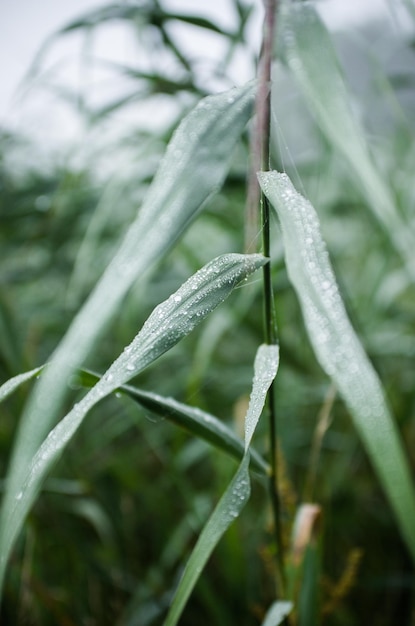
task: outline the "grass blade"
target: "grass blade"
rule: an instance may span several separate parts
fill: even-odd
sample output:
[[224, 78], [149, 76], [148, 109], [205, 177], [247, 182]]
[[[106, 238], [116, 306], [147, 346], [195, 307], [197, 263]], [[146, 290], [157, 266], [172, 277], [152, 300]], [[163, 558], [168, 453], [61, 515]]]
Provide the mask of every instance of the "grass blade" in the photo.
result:
[[245, 422], [245, 453], [242, 461], [234, 477], [210, 517], [203, 530], [189, 559], [167, 617], [163, 626], [175, 626], [179, 620], [186, 603], [202, 571], [215, 547], [223, 535], [232, 523], [238, 517], [250, 496], [249, 460], [250, 456], [249, 447], [257, 424], [263, 409], [269, 387], [276, 375], [279, 362], [279, 348], [275, 345], [261, 345], [258, 350], [255, 360], [253, 386]]
[[287, 175], [274, 172], [260, 172], [258, 176], [264, 193], [277, 211], [283, 232], [287, 270], [300, 302], [309, 337], [321, 366], [332, 379], [349, 409], [357, 430], [392, 507], [402, 534], [415, 561], [415, 498], [408, 465], [398, 432], [385, 400], [383, 390], [379, 379], [351, 325], [338, 289], [321, 233], [317, 215], [311, 204], [297, 193]]
[[[167, 398], [154, 393], [145, 391], [129, 385], [122, 385], [116, 390], [130, 397], [136, 402], [156, 415], [160, 416], [181, 427], [191, 434], [209, 443], [240, 461], [244, 454], [245, 449], [243, 441], [223, 422], [214, 416], [198, 408], [181, 403], [172, 398]], [[268, 473], [268, 465], [264, 460], [255, 450], [251, 449], [251, 468], [264, 475]], [[93, 372], [83, 370], [79, 374], [79, 383], [89, 387], [93, 386], [101, 377]]]
[[19, 481], [14, 482], [3, 505], [0, 541], [0, 580], [3, 579], [8, 556], [14, 541], [35, 498], [42, 485], [45, 477], [79, 427], [88, 411], [98, 402], [136, 375], [185, 336], [228, 296], [235, 286], [267, 261], [264, 257], [258, 254], [250, 255], [228, 254], [217, 258], [206, 265], [181, 286], [170, 298], [155, 308], [134, 340], [114, 362], [100, 380], [49, 434], [47, 438], [27, 465], [19, 468]]
[[245, 450], [248, 451], [260, 416], [263, 409], [267, 393], [277, 373], [279, 362], [279, 349], [278, 345], [267, 345], [263, 344], [258, 349], [254, 365], [254, 372], [253, 387], [247, 412], [245, 419]]
[[[122, 390], [144, 407], [155, 413], [184, 428], [191, 434], [204, 440], [229, 454], [240, 461], [244, 454], [244, 445], [242, 440], [223, 422], [214, 416], [195, 407], [189, 406], [170, 398], [164, 398], [156, 394], [142, 391], [130, 386], [123, 386]], [[268, 472], [268, 465], [255, 449], [250, 449], [251, 468], [265, 476]]]
[[249, 85], [204, 99], [182, 122], [173, 137], [136, 220], [129, 229], [120, 248], [53, 355], [49, 366], [34, 390], [21, 419], [10, 466], [4, 505], [6, 510], [11, 508], [34, 454], [58, 417], [71, 374], [78, 369], [118, 307], [134, 281], [161, 259], [183, 232], [211, 194], [219, 188], [225, 177], [234, 147], [251, 114], [255, 86]]
[[127, 20], [135, 18], [141, 13], [139, 12], [149, 13], [149, 2], [145, 2], [138, 6], [129, 6], [110, 4], [92, 10], [86, 13], [80, 18], [71, 21], [64, 27], [59, 30], [57, 34], [61, 34], [68, 33], [74, 30], [86, 28], [92, 28], [102, 24], [107, 21], [110, 21], [116, 19], [123, 20], [123, 19]]
[[375, 166], [364, 138], [364, 132], [352, 113], [351, 102], [330, 36], [314, 8], [310, 3], [284, 3], [281, 18], [282, 29], [281, 38], [283, 55], [321, 129], [330, 143], [347, 161], [373, 213], [390, 238], [393, 245], [402, 258], [412, 278], [415, 279], [415, 266], [413, 256], [415, 238], [399, 214], [389, 188]]
[[31, 370], [18, 375], [8, 380], [2, 385], [0, 387], [0, 402], [2, 401], [14, 392], [20, 385], [29, 380], [30, 380], [39, 374], [43, 368], [43, 366], [41, 366]]
[[176, 626], [187, 601], [212, 552], [223, 535], [239, 515], [248, 500], [250, 495], [249, 462], [249, 452], [244, 458], [232, 480], [202, 531], [187, 564], [167, 617], [164, 626]]

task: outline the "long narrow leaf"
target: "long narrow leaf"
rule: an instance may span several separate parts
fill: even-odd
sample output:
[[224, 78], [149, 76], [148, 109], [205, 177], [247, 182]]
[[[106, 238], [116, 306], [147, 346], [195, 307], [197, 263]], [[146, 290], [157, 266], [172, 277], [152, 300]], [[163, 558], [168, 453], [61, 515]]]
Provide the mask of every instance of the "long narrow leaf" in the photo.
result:
[[101, 7], [95, 8], [89, 11], [79, 18], [73, 20], [58, 31], [56, 36], [74, 31], [78, 29], [91, 28], [99, 26], [108, 21], [117, 20], [132, 20], [141, 18], [148, 19], [154, 10], [154, 2], [147, 0], [130, 5], [121, 4], [107, 4]]
[[8, 380], [2, 385], [0, 387], [0, 402], [10, 395], [22, 384], [27, 381], [32, 379], [40, 373], [44, 366], [40, 366], [31, 370], [18, 375]]
[[381, 384], [349, 321], [330, 263], [316, 212], [310, 203], [297, 193], [287, 175], [274, 172], [260, 172], [259, 179], [263, 191], [274, 207], [279, 217], [284, 237], [286, 263], [290, 279], [297, 293], [310, 339], [320, 364], [336, 385], [350, 411], [356, 427], [396, 516], [402, 534], [415, 561], [415, 497], [408, 466], [400, 438], [386, 402]]
[[[142, 391], [130, 386], [122, 386], [122, 390], [144, 407], [158, 415], [163, 416], [170, 421], [186, 429], [189, 433], [202, 439], [223, 450], [240, 461], [244, 454], [244, 444], [230, 428], [216, 417], [197, 408], [183, 404], [171, 398], [164, 398], [156, 394]], [[251, 467], [262, 474], [267, 474], [269, 468], [268, 465], [255, 449], [250, 450]]]
[[[191, 434], [205, 441], [226, 452], [235, 458], [241, 461], [245, 450], [243, 442], [226, 424], [214, 416], [198, 408], [181, 403], [172, 398], [167, 398], [155, 393], [147, 392], [130, 385], [121, 385], [116, 391], [126, 394], [136, 402], [156, 415], [160, 416], [185, 429]], [[262, 474], [267, 474], [268, 466], [264, 460], [255, 450], [251, 449], [251, 467]], [[96, 374], [84, 370], [79, 373], [80, 383], [88, 387], [93, 385], [101, 378]]]
[[[54, 354], [47, 370], [35, 388], [21, 420], [10, 467], [4, 505], [5, 512], [10, 509], [35, 452], [58, 417], [71, 375], [81, 364], [112, 317], [134, 281], [161, 259], [183, 232], [212, 193], [220, 187], [226, 174], [234, 147], [251, 113], [254, 89], [252, 84], [204, 99], [182, 122], [173, 137], [136, 220], [130, 228], [120, 248]], [[7, 532], [5, 528], [7, 514], [3, 513], [0, 534]]]
[[269, 387], [277, 372], [279, 360], [279, 351], [278, 346], [261, 345], [258, 350], [255, 361], [253, 386], [246, 419], [245, 438], [245, 453], [242, 461], [234, 477], [210, 517], [203, 530], [189, 559], [167, 617], [164, 626], [175, 626], [196, 583], [212, 552], [223, 535], [232, 523], [238, 517], [249, 498], [250, 492], [249, 459], [250, 455], [249, 448], [256, 426], [262, 412]]
[[249, 463], [249, 452], [244, 458], [231, 482], [207, 522], [186, 565], [186, 567], [165, 622], [163, 626], [175, 626], [178, 622], [189, 597], [212, 552], [225, 532], [240, 514], [250, 496]]
[[276, 345], [264, 345], [259, 346], [255, 360], [253, 386], [247, 413], [245, 419], [245, 449], [247, 452], [252, 442], [252, 438], [256, 428], [265, 403], [267, 393], [277, 373], [279, 362], [279, 347]]
[[415, 279], [415, 267], [413, 253], [415, 238], [399, 214], [389, 189], [374, 164], [364, 137], [364, 132], [352, 112], [351, 102], [329, 34], [311, 3], [291, 3], [285, 2], [283, 6], [281, 18], [281, 38], [283, 55], [321, 129], [329, 141], [346, 159], [372, 211], [387, 233], [393, 245], [404, 261], [411, 276]]
[[0, 580], [4, 575], [7, 559], [14, 541], [35, 498], [47, 474], [79, 427], [88, 411], [98, 402], [136, 375], [190, 332], [215, 308], [225, 299], [237, 284], [265, 263], [266, 259], [260, 255], [249, 255], [229, 254], [219, 257], [205, 266], [194, 275], [174, 294], [154, 310], [134, 340], [111, 366], [100, 380], [49, 434], [47, 438], [25, 468], [21, 468], [19, 480], [14, 482], [13, 490], [9, 487], [8, 499], [4, 503], [0, 543]]

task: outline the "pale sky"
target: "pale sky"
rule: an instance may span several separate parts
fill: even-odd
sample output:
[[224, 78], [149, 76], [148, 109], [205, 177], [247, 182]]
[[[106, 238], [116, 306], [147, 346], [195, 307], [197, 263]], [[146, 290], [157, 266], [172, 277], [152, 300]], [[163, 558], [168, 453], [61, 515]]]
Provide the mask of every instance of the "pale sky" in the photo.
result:
[[[35, 54], [48, 36], [72, 19], [94, 8], [108, 4], [109, 0], [0, 0], [0, 57], [3, 61], [0, 85], [0, 125], [28, 129], [36, 135], [36, 128], [44, 110], [51, 107], [50, 101], [45, 106], [40, 89], [37, 93], [30, 92], [31, 112], [13, 96], [26, 73]], [[317, 4], [330, 27], [334, 29], [349, 25], [353, 27], [368, 19], [391, 13], [391, 7], [401, 4], [400, 0], [321, 0]], [[122, 63], [130, 61], [138, 53], [131, 33], [120, 23], [101, 29], [97, 42], [98, 54]], [[82, 39], [73, 35], [62, 39], [51, 50], [47, 64], [48, 68], [58, 67], [70, 84], [79, 84], [79, 52]], [[165, 5], [178, 12], [191, 12], [211, 18], [221, 25], [226, 26], [232, 23], [231, 0], [165, 0]], [[46, 128], [39, 122], [38, 135], [50, 132], [58, 135], [73, 132], [68, 110], [54, 111], [56, 119], [47, 120]], [[251, 0], [256, 9], [252, 29], [254, 48], [259, 42], [261, 28], [262, 0]], [[237, 85], [251, 78], [252, 69], [245, 67], [242, 59], [240, 65], [235, 65], [233, 77]], [[188, 46], [195, 46], [199, 55], [203, 45], [203, 36], [198, 36], [196, 40], [189, 39]]]
[[[2, 61], [2, 78], [0, 82], [0, 124], [10, 112], [11, 102], [14, 92], [27, 71], [34, 56], [47, 37], [69, 21], [93, 9], [110, 3], [105, 0], [73, 0], [69, 2], [61, 0], [0, 0], [0, 57]], [[211, 18], [221, 25], [226, 26], [233, 22], [229, 0], [210, 0], [206, 2], [191, 0], [166, 0], [165, 5], [179, 12], [191, 12]], [[125, 60], [131, 43], [126, 29], [118, 25], [113, 27], [106, 35], [105, 40], [111, 50], [114, 60]], [[74, 37], [62, 38], [51, 55], [60, 58], [74, 53]], [[261, 0], [254, 0], [260, 12]]]

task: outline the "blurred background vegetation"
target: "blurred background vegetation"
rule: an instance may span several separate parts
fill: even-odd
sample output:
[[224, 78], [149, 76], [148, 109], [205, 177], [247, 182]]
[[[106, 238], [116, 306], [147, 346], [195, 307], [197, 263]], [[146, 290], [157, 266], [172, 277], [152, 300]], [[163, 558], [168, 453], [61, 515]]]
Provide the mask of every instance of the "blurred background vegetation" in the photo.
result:
[[[252, 41], [253, 3], [232, 0], [233, 27], [199, 16], [196, 4], [191, 14], [172, 10], [162, 0], [108, 5], [75, 19], [47, 41], [30, 69], [20, 96], [28, 102], [37, 90], [47, 91], [74, 111], [83, 130], [81, 141], [49, 150], [16, 130], [2, 129], [0, 139], [0, 206], [2, 263], [0, 269], [0, 381], [45, 362], [106, 265], [135, 214], [176, 124], [201, 96], [233, 85], [235, 64], [243, 64], [247, 79], [254, 76], [256, 51]], [[145, 626], [160, 623], [197, 534], [235, 469], [233, 461], [164, 420], [153, 418], [127, 399], [113, 397], [94, 409], [52, 476], [31, 513], [11, 562], [1, 617], [3, 624]], [[314, 358], [283, 263], [281, 239], [274, 228], [273, 269], [281, 350], [276, 399], [284, 472], [283, 488], [287, 539], [296, 504], [317, 501], [323, 508], [320, 585], [321, 624], [333, 626], [409, 624], [414, 618], [414, 572], [391, 515], [342, 403], [334, 397], [330, 423], [323, 439], [317, 467], [311, 464], [311, 451], [322, 409], [330, 401], [331, 387]], [[415, 464], [415, 292], [387, 236], [372, 219], [347, 167], [317, 126], [285, 68], [279, 63], [275, 70], [273, 130], [273, 166], [287, 171], [318, 209], [332, 259], [352, 320], [383, 382], [411, 462]], [[413, 25], [408, 16], [404, 29], [381, 20], [333, 35], [353, 96], [353, 103], [378, 165], [404, 217], [414, 226], [414, 169], [415, 75]], [[138, 386], [202, 407], [240, 430], [251, 382], [253, 357], [262, 337], [261, 284], [254, 281], [234, 292], [230, 306], [219, 308], [202, 326], [135, 381]], [[248, 136], [240, 142], [227, 183], [149, 280], [131, 291], [115, 321], [86, 365], [102, 373], [135, 334], [152, 309], [204, 263], [222, 252], [243, 250]], [[181, 624], [258, 625], [274, 596], [271, 518], [265, 485], [258, 480], [248, 507], [215, 552], [184, 613]], [[82, 43], [77, 61], [87, 77], [105, 71], [105, 98], [91, 79], [74, 88], [59, 83], [59, 67], [48, 68], [48, 54], [60, 40], [76, 33]], [[137, 41], [137, 53], [129, 65], [104, 63], [95, 53], [95, 43], [108, 24], [123, 22]], [[3, 405], [0, 426], [1, 470], [5, 473], [16, 426], [27, 392], [25, 387]], [[187, 49], [186, 32], [220, 52], [215, 58]], [[267, 433], [259, 427], [256, 448], [267, 454]], [[74, 397], [82, 394], [74, 380]]]

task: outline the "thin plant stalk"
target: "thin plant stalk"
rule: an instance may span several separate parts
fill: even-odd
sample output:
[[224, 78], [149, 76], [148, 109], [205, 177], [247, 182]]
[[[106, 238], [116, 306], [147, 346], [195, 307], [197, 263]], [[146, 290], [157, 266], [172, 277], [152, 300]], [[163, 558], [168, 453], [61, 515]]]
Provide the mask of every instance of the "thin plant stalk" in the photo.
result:
[[[264, 0], [265, 10], [262, 48], [258, 68], [258, 88], [255, 106], [255, 121], [251, 141], [251, 169], [248, 186], [246, 247], [249, 248], [254, 238], [257, 220], [257, 208], [259, 203], [261, 210], [262, 251], [265, 257], [270, 257], [270, 211], [268, 200], [260, 190], [256, 176], [257, 172], [261, 170], [266, 171], [270, 170], [270, 155], [269, 151], [270, 137], [270, 91], [271, 69], [273, 45], [278, 0]], [[273, 382], [268, 392], [269, 431], [270, 449], [270, 496], [273, 513], [275, 533], [277, 574], [280, 595], [284, 596], [286, 586], [281, 523], [281, 507], [278, 486], [278, 466], [277, 421], [274, 398], [275, 390]], [[263, 268], [263, 274], [265, 341], [269, 345], [277, 344], [277, 329], [271, 277], [271, 263]]]

